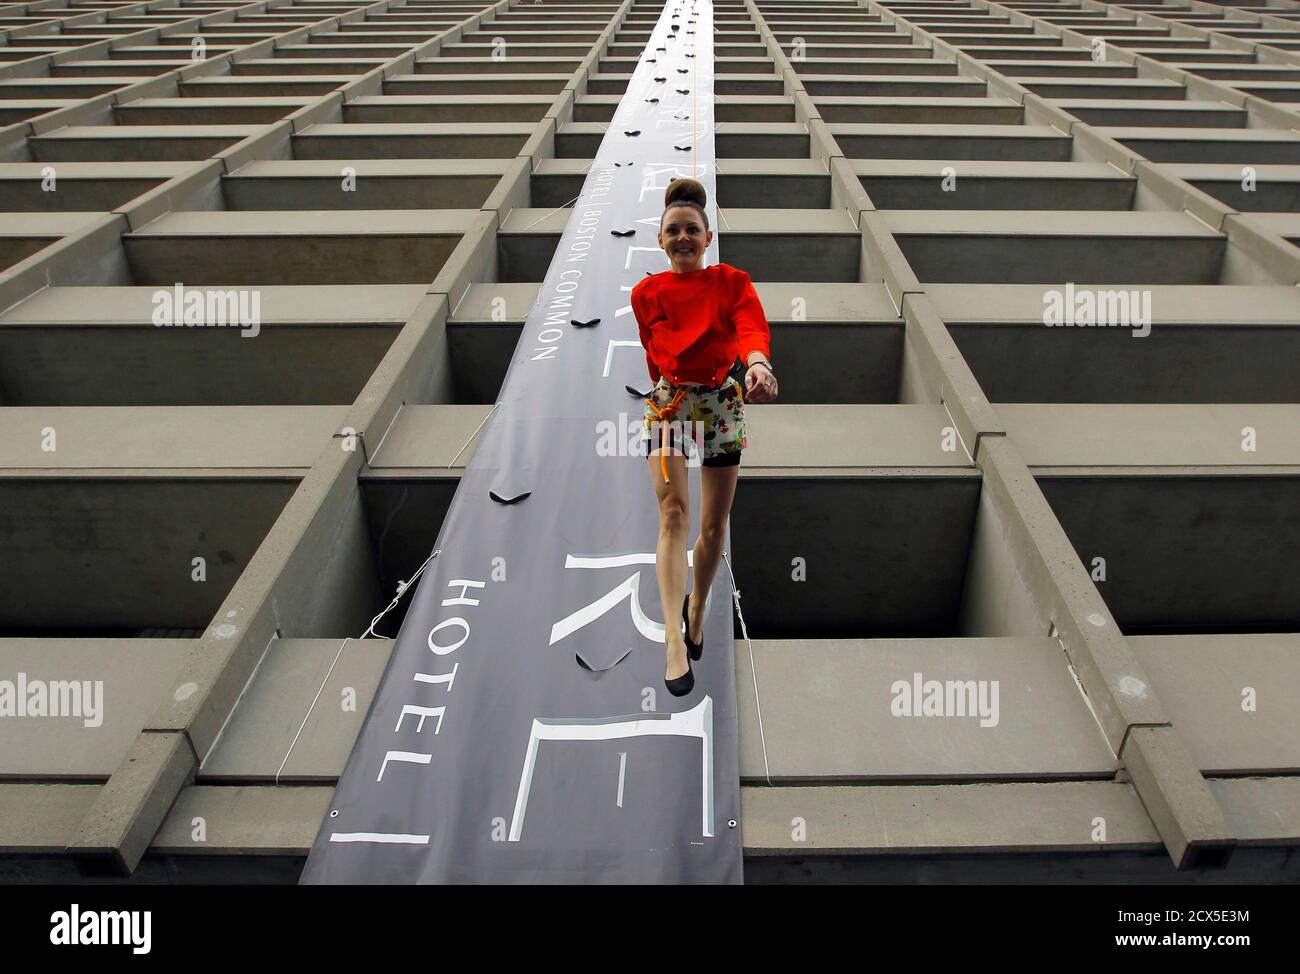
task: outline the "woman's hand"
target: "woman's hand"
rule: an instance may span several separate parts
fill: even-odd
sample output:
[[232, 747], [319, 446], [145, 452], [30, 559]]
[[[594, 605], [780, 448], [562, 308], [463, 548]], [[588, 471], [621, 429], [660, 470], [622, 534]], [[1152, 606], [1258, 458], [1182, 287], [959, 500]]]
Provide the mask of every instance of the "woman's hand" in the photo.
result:
[[758, 403], [770, 402], [776, 398], [778, 390], [778, 384], [775, 375], [764, 365], [757, 363], [747, 369], [745, 387], [745, 398], [747, 402]]

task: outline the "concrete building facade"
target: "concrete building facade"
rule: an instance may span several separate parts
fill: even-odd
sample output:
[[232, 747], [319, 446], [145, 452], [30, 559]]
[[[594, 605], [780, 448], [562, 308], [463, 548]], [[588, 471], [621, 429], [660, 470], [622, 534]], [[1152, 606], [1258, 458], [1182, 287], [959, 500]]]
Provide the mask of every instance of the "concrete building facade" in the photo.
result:
[[[717, 0], [713, 3], [719, 252], [752, 276], [771, 323], [781, 400], [755, 406], [730, 530], [745, 625], [735, 642], [746, 875], [750, 880], [1296, 882], [1300, 814], [1300, 3], [917, 0]], [[393, 643], [360, 636], [428, 556], [591, 161], [664, 4], [642, 0], [293, 2], [38, 0], [0, 13], [0, 653], [0, 879], [296, 882]], [[405, 610], [400, 601], [376, 629], [392, 638]]]

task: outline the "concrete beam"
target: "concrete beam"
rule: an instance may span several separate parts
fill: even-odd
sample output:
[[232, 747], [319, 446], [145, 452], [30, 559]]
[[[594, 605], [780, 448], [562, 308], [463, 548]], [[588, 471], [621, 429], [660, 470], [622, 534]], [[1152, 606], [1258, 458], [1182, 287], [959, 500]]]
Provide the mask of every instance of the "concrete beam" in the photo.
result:
[[123, 762], [104, 786], [100, 788], [66, 849], [85, 875], [129, 875], [146, 851], [182, 788], [191, 781], [197, 762], [183, 734], [142, 734], [136, 738]]

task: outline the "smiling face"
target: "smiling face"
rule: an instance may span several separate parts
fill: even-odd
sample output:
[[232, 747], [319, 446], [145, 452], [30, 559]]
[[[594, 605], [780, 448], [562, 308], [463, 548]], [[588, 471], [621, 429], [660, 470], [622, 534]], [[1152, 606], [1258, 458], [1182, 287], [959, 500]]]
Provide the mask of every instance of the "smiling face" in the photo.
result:
[[694, 207], [676, 206], [666, 211], [658, 237], [659, 246], [665, 250], [675, 272], [686, 272], [700, 269], [705, 252], [713, 237], [713, 231], [705, 229], [701, 214]]

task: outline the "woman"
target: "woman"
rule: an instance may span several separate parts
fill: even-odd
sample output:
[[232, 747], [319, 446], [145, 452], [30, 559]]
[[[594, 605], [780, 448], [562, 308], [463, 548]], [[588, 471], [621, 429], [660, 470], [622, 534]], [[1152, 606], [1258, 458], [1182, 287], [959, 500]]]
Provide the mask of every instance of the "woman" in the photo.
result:
[[[705, 603], [719, 561], [738, 474], [741, 451], [747, 446], [742, 403], [771, 402], [777, 395], [777, 382], [769, 356], [770, 332], [759, 298], [747, 273], [724, 263], [702, 268], [703, 257], [713, 237], [705, 212], [706, 190], [696, 179], [676, 179], [668, 186], [658, 241], [670, 260], [671, 270], [644, 278], [632, 289], [631, 300], [654, 389], [646, 403], [642, 436], [660, 513], [656, 571], [665, 620], [674, 619], [680, 597], [686, 632], [666, 623], [666, 686], [676, 697], [688, 694], [695, 686], [690, 661], [701, 657]], [[694, 438], [703, 455], [701, 533], [694, 547], [694, 597], [686, 596], [686, 543], [690, 520], [683, 438]], [[738, 356], [747, 366], [744, 389], [729, 373]]]

